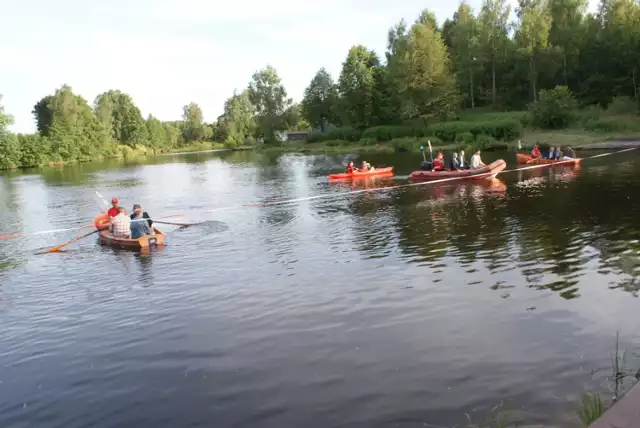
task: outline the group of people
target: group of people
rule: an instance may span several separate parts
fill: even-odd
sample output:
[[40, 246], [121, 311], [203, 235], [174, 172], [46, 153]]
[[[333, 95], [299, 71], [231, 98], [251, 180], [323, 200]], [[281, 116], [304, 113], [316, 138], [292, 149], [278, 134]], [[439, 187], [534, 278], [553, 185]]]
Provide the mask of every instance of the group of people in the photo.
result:
[[363, 160], [360, 168], [355, 167], [354, 162], [350, 161], [347, 165], [346, 169], [346, 173], [353, 174], [351, 173], [358, 172], [364, 172], [375, 171], [375, 168], [369, 163]]
[[575, 152], [571, 146], [567, 146], [566, 153], [561, 150], [560, 146], [554, 148], [553, 146], [549, 148], [547, 156], [543, 156], [538, 145], [539, 144], [535, 144], [531, 152], [531, 156], [534, 158], [540, 158], [554, 160], [560, 160], [562, 159], [566, 160], [575, 159]]
[[133, 205], [132, 214], [127, 217], [125, 208], [120, 206], [118, 199], [114, 198], [111, 200], [112, 206], [107, 213], [110, 221], [109, 230], [113, 237], [137, 239], [143, 236], [154, 234], [152, 226], [153, 222], [150, 218], [147, 212], [144, 212], [139, 204]]
[[[449, 165], [449, 170], [456, 171], [467, 169], [477, 169], [486, 166], [482, 161], [480, 155], [482, 151], [478, 150], [472, 155], [469, 163], [468, 164], [465, 158], [465, 154], [462, 149], [458, 155], [457, 151], [453, 153]], [[432, 162], [425, 161], [421, 163], [421, 169], [433, 171], [445, 171], [444, 153], [439, 152]]]

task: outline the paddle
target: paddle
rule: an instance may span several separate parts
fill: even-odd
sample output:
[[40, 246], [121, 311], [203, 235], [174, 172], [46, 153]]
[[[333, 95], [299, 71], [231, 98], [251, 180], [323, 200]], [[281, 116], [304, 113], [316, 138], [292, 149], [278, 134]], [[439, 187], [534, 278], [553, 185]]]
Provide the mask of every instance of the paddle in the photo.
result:
[[60, 249], [66, 246], [79, 240], [99, 232], [98, 228], [96, 230], [68, 241], [65, 243], [52, 248], [43, 252], [37, 253], [39, 254], [43, 254], [55, 252], [60, 252]]
[[199, 224], [200, 223], [183, 223], [167, 222], [154, 220], [154, 223], [170, 225], [174, 225], [183, 227], [187, 227]]

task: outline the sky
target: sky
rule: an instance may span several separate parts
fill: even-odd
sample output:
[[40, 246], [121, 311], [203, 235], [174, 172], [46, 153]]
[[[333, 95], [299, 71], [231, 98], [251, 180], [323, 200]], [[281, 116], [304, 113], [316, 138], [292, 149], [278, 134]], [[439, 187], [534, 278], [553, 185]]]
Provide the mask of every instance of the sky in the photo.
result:
[[[162, 120], [179, 120], [184, 105], [194, 101], [202, 107], [206, 122], [213, 122], [222, 112], [225, 100], [248, 85], [253, 73], [269, 64], [275, 67], [291, 98], [298, 102], [317, 69], [324, 66], [336, 80], [342, 64], [351, 45], [364, 44], [382, 56], [385, 50], [388, 29], [402, 18], [412, 23], [424, 8], [432, 9], [440, 24], [457, 10], [458, 1], [414, 0], [325, 0], [319, 3], [306, 0], [112, 0], [108, 2], [69, 0], [18, 0], [3, 2], [0, 23], [0, 92], [5, 111], [14, 116], [15, 122], [11, 129], [16, 132], [35, 132], [35, 125], [31, 111], [36, 102], [64, 84], [68, 84], [91, 104], [99, 93], [116, 88], [131, 95], [145, 117], [150, 113]], [[473, 10], [479, 10], [480, 0], [470, 0]]]

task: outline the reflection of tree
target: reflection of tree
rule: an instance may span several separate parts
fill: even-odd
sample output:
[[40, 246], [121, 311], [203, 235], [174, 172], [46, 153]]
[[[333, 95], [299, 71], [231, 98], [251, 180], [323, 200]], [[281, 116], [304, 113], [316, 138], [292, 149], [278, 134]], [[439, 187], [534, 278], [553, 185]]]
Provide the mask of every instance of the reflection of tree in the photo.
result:
[[[19, 174], [10, 172], [4, 172], [0, 177], [0, 235], [19, 233], [23, 232], [23, 226], [22, 217], [18, 214], [21, 209], [21, 200], [19, 192], [15, 185], [14, 178]], [[6, 270], [14, 269], [24, 263], [24, 258], [20, 256], [22, 245], [24, 238], [12, 238], [14, 239], [0, 240], [0, 272]]]

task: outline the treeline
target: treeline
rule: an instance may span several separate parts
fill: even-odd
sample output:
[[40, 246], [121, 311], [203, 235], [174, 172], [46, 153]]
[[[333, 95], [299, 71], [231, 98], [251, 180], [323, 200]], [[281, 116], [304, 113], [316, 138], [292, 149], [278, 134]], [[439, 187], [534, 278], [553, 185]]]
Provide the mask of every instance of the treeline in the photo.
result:
[[[389, 30], [387, 48], [383, 58], [363, 45], [354, 46], [349, 50], [336, 83], [325, 69], [319, 70], [306, 90], [302, 104], [305, 118], [313, 125], [323, 130], [328, 123], [362, 130], [373, 126], [428, 123], [456, 118], [461, 108], [489, 107], [495, 110], [531, 110], [532, 116], [553, 116], [554, 111], [589, 106], [607, 107], [616, 97], [619, 105], [626, 105], [628, 114], [638, 110], [640, 77], [640, 5], [633, 0], [602, 0], [596, 14], [586, 14], [587, 0], [519, 0], [514, 22], [510, 21], [511, 10], [507, 0], [485, 0], [477, 14], [463, 1], [452, 18], [439, 25], [431, 12], [424, 10], [411, 26], [403, 20]], [[540, 126], [561, 128], [566, 118], [542, 117]]]
[[92, 105], [65, 85], [36, 103], [33, 110], [37, 134], [12, 134], [7, 130], [13, 119], [0, 106], [0, 169], [38, 166], [58, 163], [82, 161], [106, 157], [117, 157], [135, 153], [158, 152], [195, 146], [207, 147], [201, 143], [212, 142], [223, 143], [228, 147], [254, 144], [258, 141], [278, 139], [280, 133], [289, 129], [308, 128], [301, 116], [299, 107], [291, 102], [273, 67], [268, 67], [255, 73], [246, 90], [229, 98], [225, 104], [224, 112], [214, 124], [204, 122], [202, 109], [194, 102], [184, 106], [182, 121], [162, 122], [150, 114], [145, 120], [131, 96], [118, 90], [111, 90], [97, 96]]

